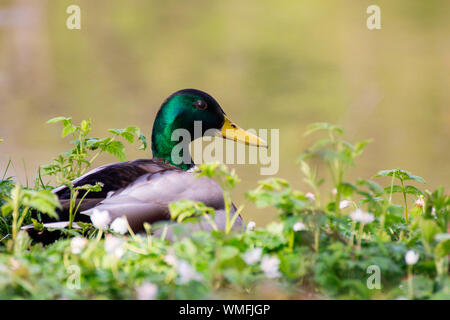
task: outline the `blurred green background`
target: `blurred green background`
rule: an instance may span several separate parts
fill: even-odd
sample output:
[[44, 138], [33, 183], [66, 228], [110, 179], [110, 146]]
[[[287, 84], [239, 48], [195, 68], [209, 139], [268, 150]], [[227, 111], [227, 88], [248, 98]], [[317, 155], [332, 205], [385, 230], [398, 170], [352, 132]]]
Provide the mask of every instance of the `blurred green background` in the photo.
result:
[[[73, 117], [76, 124], [83, 119], [92, 119], [96, 136], [104, 136], [107, 129], [139, 125], [149, 137], [155, 114], [161, 103], [170, 93], [183, 88], [199, 88], [213, 95], [232, 119], [245, 128], [280, 128], [280, 168], [278, 176], [288, 179], [295, 186], [307, 192], [295, 160], [314, 138], [303, 137], [306, 126], [312, 122], [325, 121], [344, 126], [349, 140], [375, 138], [349, 174], [349, 178], [371, 178], [379, 169], [402, 168], [424, 177], [429, 189], [442, 185], [450, 188], [450, 27], [450, 1], [419, 0], [323, 1], [297, 0], [195, 1], [43, 0], [0, 1], [0, 137], [5, 140], [0, 146], [0, 172], [11, 158], [15, 166], [10, 172], [22, 182], [33, 179], [38, 165], [50, 162], [53, 156], [67, 149], [67, 141], [60, 139], [60, 127], [44, 124], [47, 119], [61, 115]], [[261, 177], [257, 165], [234, 165], [242, 181], [234, 193], [235, 202], [242, 203], [246, 189], [254, 188]], [[366, 9], [371, 3], [381, 6], [382, 30], [368, 30]], [[276, 213], [249, 206], [243, 217], [263, 225], [274, 218]], [[77, 3], [81, 8], [82, 30], [68, 30], [66, 7]], [[142, 152], [129, 145], [128, 158], [151, 157], [151, 151]], [[113, 161], [112, 157], [104, 156], [95, 165]]]

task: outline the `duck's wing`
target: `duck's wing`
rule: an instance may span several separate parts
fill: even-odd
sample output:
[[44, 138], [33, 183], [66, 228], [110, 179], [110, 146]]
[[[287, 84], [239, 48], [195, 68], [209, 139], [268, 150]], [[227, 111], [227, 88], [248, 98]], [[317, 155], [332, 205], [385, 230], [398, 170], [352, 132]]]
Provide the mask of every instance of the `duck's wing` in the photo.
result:
[[211, 207], [218, 211], [224, 210], [224, 201], [222, 189], [214, 180], [204, 177], [197, 178], [194, 173], [187, 172], [180, 170], [167, 170], [154, 173], [144, 174], [124, 188], [118, 190], [91, 208], [80, 213], [90, 216], [94, 209], [103, 210], [107, 210], [110, 214], [112, 219], [123, 216], [126, 216], [131, 228], [135, 231], [142, 231], [144, 222], [152, 223], [157, 221], [170, 219], [170, 215], [168, 207], [169, 203], [184, 199], [202, 202], [207, 206]]
[[[94, 185], [100, 182], [103, 184], [101, 191], [95, 192], [91, 191], [85, 197], [80, 206], [80, 211], [87, 210], [93, 207], [116, 191], [123, 189], [135, 181], [141, 176], [146, 175], [150, 177], [154, 174], [166, 171], [181, 171], [181, 169], [165, 163], [158, 159], [139, 159], [137, 160], [113, 163], [97, 168], [72, 181], [74, 187], [78, 187], [89, 184]], [[63, 185], [51, 191], [58, 196], [62, 209], [58, 210], [59, 220], [68, 220], [69, 216], [70, 194], [70, 189]], [[79, 190], [78, 201], [84, 196], [85, 190]], [[52, 219], [43, 215], [43, 222], [55, 221]]]
[[[85, 198], [106, 198], [109, 192], [112, 192], [124, 188], [141, 176], [145, 174], [152, 174], [169, 170], [182, 170], [174, 166], [165, 163], [158, 159], [138, 159], [133, 161], [117, 162], [102, 166], [92, 170], [84, 175], [72, 181], [74, 188], [88, 184], [94, 185], [100, 181], [103, 185], [102, 190], [98, 192], [90, 192]], [[68, 187], [64, 185], [53, 190], [52, 192], [57, 194], [59, 199], [70, 199], [70, 191]], [[84, 191], [80, 190], [80, 197]]]

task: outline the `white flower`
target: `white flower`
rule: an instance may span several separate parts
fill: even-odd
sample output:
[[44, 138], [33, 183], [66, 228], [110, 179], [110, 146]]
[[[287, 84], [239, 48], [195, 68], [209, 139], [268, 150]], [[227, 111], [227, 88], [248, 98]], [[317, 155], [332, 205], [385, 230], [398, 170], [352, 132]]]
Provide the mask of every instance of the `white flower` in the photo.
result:
[[434, 207], [432, 207], [431, 214], [433, 217], [436, 217], [436, 211]]
[[310, 202], [315, 202], [316, 200], [315, 195], [313, 193], [309, 192], [308, 191], [305, 195], [308, 199]]
[[105, 251], [109, 254], [113, 255], [119, 258], [124, 254], [123, 242], [125, 242], [121, 238], [108, 234], [105, 239], [104, 246]]
[[334, 188], [332, 190], [332, 195], [335, 196], [337, 195], [337, 190], [338, 189]]
[[177, 259], [176, 255], [172, 252], [170, 252], [163, 257], [165, 258], [163, 258], [166, 263], [171, 266], [175, 266], [177, 263]]
[[425, 201], [423, 196], [421, 196], [415, 201], [415, 205], [420, 208], [423, 208], [425, 205]]
[[374, 215], [370, 213], [362, 211], [362, 210], [358, 208], [354, 212], [350, 213], [350, 215], [351, 219], [357, 222], [359, 222], [363, 224], [368, 224], [374, 221]]
[[158, 291], [158, 287], [154, 284], [149, 282], [146, 282], [136, 288], [137, 294], [137, 299], [140, 300], [155, 300]]
[[250, 221], [247, 226], [247, 230], [251, 231], [255, 229], [256, 227], [256, 223], [254, 221]]
[[86, 246], [88, 242], [86, 238], [82, 237], [73, 237], [71, 241], [71, 246], [72, 252], [73, 254], [77, 254], [81, 253], [82, 249]]
[[127, 233], [128, 229], [128, 224], [126, 219], [121, 217], [122, 218], [117, 218], [112, 222], [110, 227], [113, 231], [118, 233], [123, 234]]
[[265, 274], [267, 278], [271, 279], [274, 278], [280, 277], [281, 273], [280, 275], [279, 269], [280, 261], [276, 256], [269, 257], [271, 256], [264, 256], [262, 259], [261, 264], [261, 268]]
[[195, 280], [199, 281], [202, 280], [202, 275], [197, 272], [187, 261], [183, 260], [179, 260], [177, 264], [177, 271], [180, 277], [178, 282], [181, 284], [185, 284], [191, 281], [191, 280]]
[[107, 229], [110, 222], [111, 222], [111, 218], [109, 212], [105, 210], [106, 211], [101, 211], [97, 209], [94, 209], [92, 214], [90, 218], [94, 226], [98, 229]]
[[405, 255], [405, 260], [408, 265], [412, 265], [416, 264], [419, 258], [419, 254], [412, 250], [409, 250]]
[[341, 202], [340, 200], [339, 207], [341, 210], [344, 209], [345, 209], [351, 206], [351, 201], [347, 200], [342, 200]]
[[301, 222], [298, 222], [293, 225], [293, 230], [296, 232], [306, 230], [306, 226]]
[[262, 248], [257, 247], [257, 248], [252, 249], [245, 252], [243, 258], [246, 264], [249, 265], [253, 265], [257, 263], [261, 258], [262, 254]]

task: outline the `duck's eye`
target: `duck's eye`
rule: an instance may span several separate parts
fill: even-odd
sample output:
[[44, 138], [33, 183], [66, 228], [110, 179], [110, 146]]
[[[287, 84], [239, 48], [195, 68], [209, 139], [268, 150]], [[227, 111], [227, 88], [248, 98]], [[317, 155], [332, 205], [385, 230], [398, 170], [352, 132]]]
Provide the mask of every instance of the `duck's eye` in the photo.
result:
[[207, 104], [206, 102], [202, 100], [199, 100], [195, 102], [194, 105], [197, 109], [201, 110], [205, 110], [207, 108]]

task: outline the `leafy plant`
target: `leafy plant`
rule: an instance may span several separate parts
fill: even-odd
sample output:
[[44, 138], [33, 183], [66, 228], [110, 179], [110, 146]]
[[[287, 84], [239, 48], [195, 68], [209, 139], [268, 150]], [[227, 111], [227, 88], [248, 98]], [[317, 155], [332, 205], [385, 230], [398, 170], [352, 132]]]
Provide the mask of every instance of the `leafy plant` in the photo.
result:
[[[411, 185], [406, 185], [405, 187], [404, 181], [411, 180], [417, 181], [421, 183], [425, 183], [425, 180], [419, 176], [413, 175], [407, 171], [399, 169], [393, 169], [391, 170], [383, 170], [379, 171], [375, 177], [392, 177], [392, 182], [390, 187], [386, 187], [385, 190], [389, 194], [391, 199], [393, 193], [399, 192], [403, 194], [405, 215], [406, 220], [408, 221], [409, 217], [408, 218], [407, 194], [412, 194], [410, 195], [418, 196], [423, 195], [421, 191], [415, 187]], [[401, 185], [394, 185], [394, 179], [400, 180]]]
[[12, 232], [12, 241], [8, 248], [12, 248], [12, 246], [17, 239], [20, 228], [30, 209], [34, 209], [49, 216], [57, 218], [57, 213], [55, 212], [55, 208], [61, 208], [60, 204], [56, 195], [46, 190], [37, 191], [24, 189], [20, 185], [16, 184], [12, 189], [9, 196], [4, 199], [5, 201], [1, 208], [1, 212], [4, 217], [8, 215], [12, 215], [12, 222], [11, 226]]
[[[130, 143], [134, 143], [136, 137], [141, 143], [140, 149], [145, 150], [147, 146], [147, 142], [146, 138], [138, 127], [132, 126], [122, 129], [113, 129], [107, 130], [114, 136], [110, 137], [102, 138], [87, 137], [91, 130], [91, 120], [82, 120], [80, 125], [73, 125], [71, 117], [57, 117], [47, 121], [47, 123], [62, 123], [63, 126], [62, 133], [63, 138], [70, 135], [72, 139], [71, 143], [74, 147], [70, 150], [59, 155], [51, 164], [42, 166], [45, 175], [56, 176], [59, 178], [57, 184], [64, 184], [84, 174], [87, 170], [102, 152], [107, 152], [116, 157], [121, 161], [125, 161], [125, 147], [122, 142], [116, 140], [121, 137]], [[91, 151], [96, 153], [88, 159]]]

